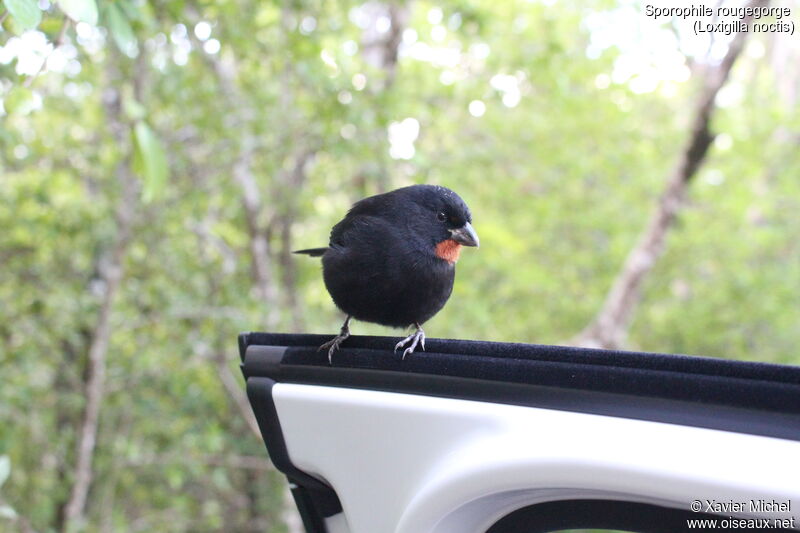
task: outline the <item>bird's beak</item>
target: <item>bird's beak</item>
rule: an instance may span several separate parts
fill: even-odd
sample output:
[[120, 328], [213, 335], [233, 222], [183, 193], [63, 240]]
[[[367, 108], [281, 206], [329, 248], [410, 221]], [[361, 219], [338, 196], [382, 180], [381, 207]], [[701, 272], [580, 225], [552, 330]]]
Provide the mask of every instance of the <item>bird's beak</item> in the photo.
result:
[[463, 227], [450, 230], [452, 240], [465, 246], [470, 246], [479, 247], [479, 238], [476, 232], [470, 223], [468, 221]]

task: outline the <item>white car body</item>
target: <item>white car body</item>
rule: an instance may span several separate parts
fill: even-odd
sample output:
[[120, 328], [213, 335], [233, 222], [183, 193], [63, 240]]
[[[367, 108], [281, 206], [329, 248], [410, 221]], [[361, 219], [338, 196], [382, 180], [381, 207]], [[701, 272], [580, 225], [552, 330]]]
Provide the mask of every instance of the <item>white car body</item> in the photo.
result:
[[[535, 384], [536, 376], [524, 376], [525, 385], [495, 381], [484, 387], [479, 378], [426, 373], [426, 359], [436, 353], [414, 354], [419, 362], [407, 365], [409, 376], [387, 353], [376, 353], [378, 364], [368, 357], [370, 348], [356, 349], [354, 359], [331, 367], [313, 352], [318, 338], [308, 336], [245, 338], [242, 351], [250, 398], [274, 461], [296, 486], [298, 505], [309, 533], [474, 533], [515, 531], [512, 518], [516, 510], [528, 531], [547, 531], [546, 523], [578, 527], [612, 527], [648, 531], [670, 531], [692, 519], [716, 519], [716, 529], [752, 524], [800, 528], [800, 425], [793, 393], [800, 391], [799, 369], [751, 366], [734, 363], [709, 382], [704, 402], [690, 402], [655, 384], [650, 396], [644, 379], [636, 394], [624, 395], [626, 383], [614, 384], [616, 372], [623, 376], [640, 362], [637, 372], [652, 371], [650, 378], [663, 379], [661, 367], [671, 368], [674, 362], [702, 367], [698, 377], [687, 371], [684, 380], [705, 384], [704, 377], [721, 363], [700, 358], [694, 361], [653, 354], [654, 364], [646, 354], [609, 353], [623, 370], [604, 362], [602, 350], [586, 354], [606, 367], [596, 369], [613, 383], [603, 391]], [[486, 373], [486, 357], [449, 353], [457, 373], [471, 372], [471, 366]], [[744, 407], [730, 388], [750, 374], [757, 379], [739, 386], [759, 408]], [[539, 364], [536, 354], [545, 350], [546, 359], [557, 359], [542, 347], [510, 347]], [[583, 370], [579, 358], [570, 372], [556, 365], [553, 375], [571, 383], [574, 373]], [[498, 390], [499, 402], [450, 396], [490, 396], [492, 386]], [[599, 516], [620, 504], [623, 519]], [[507, 347], [482, 344], [466, 348], [490, 351]], [[448, 343], [440, 340], [428, 349], [442, 352]], [[704, 395], [703, 387], [686, 387], [690, 394]], [[784, 398], [786, 409], [776, 409], [774, 399]], [[489, 364], [505, 365], [493, 354]], [[779, 382], [764, 386], [770, 375]], [[592, 509], [599, 510], [597, 521], [593, 523]]]

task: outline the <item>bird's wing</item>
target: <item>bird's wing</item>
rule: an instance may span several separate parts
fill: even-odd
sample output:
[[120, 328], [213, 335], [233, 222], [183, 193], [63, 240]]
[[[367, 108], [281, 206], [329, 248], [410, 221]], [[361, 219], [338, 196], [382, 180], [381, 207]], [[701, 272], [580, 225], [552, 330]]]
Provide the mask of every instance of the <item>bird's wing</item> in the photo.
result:
[[387, 233], [389, 229], [389, 222], [381, 217], [361, 214], [355, 215], [349, 212], [346, 217], [334, 226], [331, 232], [329, 246], [332, 248], [349, 248], [356, 244], [363, 246], [371, 243], [380, 248], [381, 242], [387, 237]]

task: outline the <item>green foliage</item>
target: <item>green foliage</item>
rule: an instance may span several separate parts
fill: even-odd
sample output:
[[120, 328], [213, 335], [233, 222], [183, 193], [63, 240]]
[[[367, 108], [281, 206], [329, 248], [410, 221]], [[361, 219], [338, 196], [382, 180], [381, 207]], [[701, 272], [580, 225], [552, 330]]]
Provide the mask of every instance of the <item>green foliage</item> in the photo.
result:
[[132, 28], [123, 10], [114, 3], [109, 3], [106, 7], [107, 24], [116, 44], [122, 52], [130, 57], [136, 56], [136, 48], [137, 40]]
[[98, 20], [98, 10], [96, 0], [58, 0], [58, 4], [62, 11], [73, 20], [79, 22], [84, 22], [90, 25], [96, 25]]
[[23, 115], [28, 113], [33, 110], [34, 104], [34, 94], [30, 89], [20, 86], [15, 86], [9, 90], [4, 99], [3, 103], [6, 113], [11, 114], [19, 114]]
[[35, 0], [4, 0], [3, 3], [8, 11], [18, 24], [21, 30], [29, 30], [37, 27], [41, 21], [42, 15], [40, 10]]
[[160, 141], [150, 127], [142, 120], [138, 120], [134, 127], [135, 152], [134, 167], [142, 176], [144, 181], [142, 198], [145, 202], [149, 202], [161, 195], [167, 182], [168, 174], [167, 158]]
[[[263, 445], [248, 427], [220, 376], [236, 373], [235, 337], [239, 331], [270, 329], [334, 334], [342, 320], [324, 289], [318, 261], [284, 253], [289, 250], [324, 245], [331, 227], [359, 197], [416, 182], [451, 186], [471, 205], [482, 248], [462, 252], [453, 296], [446, 308], [425, 327], [431, 336], [546, 343], [566, 343], [592, 318], [645, 224], [682, 147], [698, 88], [695, 81], [660, 81], [652, 91], [638, 91], [612, 75], [628, 50], [613, 44], [589, 55], [595, 38], [587, 20], [628, 6], [607, 0], [589, 3], [416, 1], [408, 6], [406, 35], [394, 71], [368, 58], [361, 2], [218, 2], [199, 4], [69, 0], [46, 9], [37, 26], [49, 42], [57, 40], [66, 16], [101, 28], [68, 23], [63, 46], [39, 76], [21, 72], [19, 56], [0, 66], [0, 96], [5, 114], [0, 129], [0, 363], [0, 451], [15, 465], [1, 492], [7, 503], [37, 531], [59, 530], [60, 511], [70, 494], [90, 347], [106, 289], [103, 278], [113, 253], [127, 170], [136, 173], [133, 229], [122, 260], [123, 277], [112, 306], [106, 382], [85, 531], [282, 531], [283, 477], [252, 462], [265, 457]], [[786, 61], [777, 72], [759, 50], [771, 49], [765, 35], [755, 35], [732, 75], [735, 100], [717, 114], [712, 128], [721, 134], [694, 183], [663, 256], [646, 282], [628, 343], [634, 348], [798, 364], [800, 265], [798, 110], [791, 89], [800, 62]], [[265, 303], [255, 289], [250, 226], [264, 235], [277, 301]], [[387, 132], [409, 118], [420, 127], [405, 160], [392, 151]], [[253, 177], [260, 201], [258, 213], [248, 214], [242, 186], [243, 169]], [[356, 334], [400, 334], [378, 326], [354, 323]], [[477, 100], [486, 108], [480, 117], [469, 112]], [[0, 32], [0, 47], [19, 38]]]

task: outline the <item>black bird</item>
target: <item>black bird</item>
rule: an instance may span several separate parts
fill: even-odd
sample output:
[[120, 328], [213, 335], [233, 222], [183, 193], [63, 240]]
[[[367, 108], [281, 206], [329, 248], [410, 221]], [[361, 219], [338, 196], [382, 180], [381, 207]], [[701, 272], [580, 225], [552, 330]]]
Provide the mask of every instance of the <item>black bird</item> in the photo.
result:
[[403, 353], [403, 359], [420, 345], [424, 351], [425, 334], [421, 326], [443, 307], [451, 295], [455, 273], [455, 264], [459, 257], [461, 246], [479, 246], [479, 238], [471, 224], [471, 213], [462, 199], [453, 191], [442, 186], [414, 185], [363, 199], [355, 203], [344, 218], [332, 228], [328, 247], [302, 250], [294, 252], [322, 258], [324, 283], [336, 306], [347, 315], [339, 335], [321, 346], [319, 350], [328, 349], [329, 363], [333, 354], [350, 335], [349, 323], [352, 318], [393, 327], [416, 326], [416, 331], [396, 344], [394, 351], [409, 344]]

